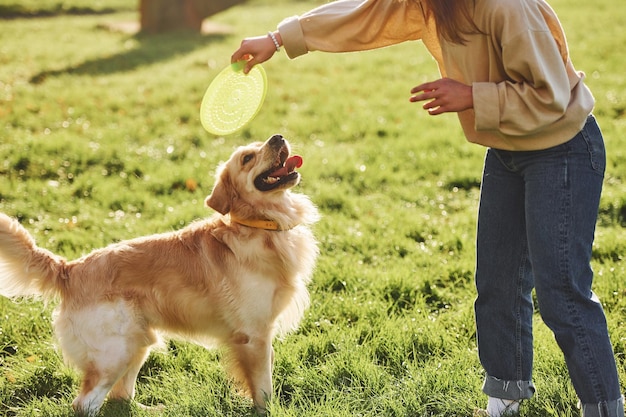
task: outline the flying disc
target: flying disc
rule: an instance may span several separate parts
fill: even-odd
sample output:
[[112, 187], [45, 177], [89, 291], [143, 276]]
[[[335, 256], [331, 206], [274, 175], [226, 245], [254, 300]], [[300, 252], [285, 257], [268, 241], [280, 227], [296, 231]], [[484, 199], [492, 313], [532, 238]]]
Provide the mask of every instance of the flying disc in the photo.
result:
[[216, 135], [227, 135], [233, 133], [242, 128], [252, 120], [258, 113], [264, 101], [267, 89], [267, 77], [264, 69], [258, 64], [253, 67], [248, 74], [244, 74], [243, 69], [246, 61], [240, 61], [232, 64], [222, 70], [213, 80], [206, 91], [201, 104], [200, 113], [200, 119], [203, 127], [209, 132]]

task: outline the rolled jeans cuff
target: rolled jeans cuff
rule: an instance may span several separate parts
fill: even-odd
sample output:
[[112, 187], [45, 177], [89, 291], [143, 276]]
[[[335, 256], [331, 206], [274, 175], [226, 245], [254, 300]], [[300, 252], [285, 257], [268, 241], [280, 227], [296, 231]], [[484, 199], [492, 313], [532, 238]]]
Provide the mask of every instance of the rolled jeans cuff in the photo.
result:
[[535, 392], [535, 388], [532, 381], [511, 381], [503, 380], [490, 376], [486, 376], [482, 389], [484, 393], [491, 397], [517, 401], [515, 400], [527, 399], [531, 398]]
[[617, 400], [601, 402], [597, 404], [582, 404], [582, 417], [624, 417], [624, 397], [622, 397]]

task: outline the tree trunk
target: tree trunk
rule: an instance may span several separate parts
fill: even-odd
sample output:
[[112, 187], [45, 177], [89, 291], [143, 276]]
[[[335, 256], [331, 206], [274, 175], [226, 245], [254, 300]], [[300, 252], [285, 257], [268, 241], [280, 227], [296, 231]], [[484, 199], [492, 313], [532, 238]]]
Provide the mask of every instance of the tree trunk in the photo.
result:
[[243, 3], [246, 0], [140, 0], [140, 17], [141, 31], [147, 33], [158, 33], [177, 30], [188, 30], [200, 32], [202, 28], [202, 23], [205, 18], [215, 14], [237, 4]]

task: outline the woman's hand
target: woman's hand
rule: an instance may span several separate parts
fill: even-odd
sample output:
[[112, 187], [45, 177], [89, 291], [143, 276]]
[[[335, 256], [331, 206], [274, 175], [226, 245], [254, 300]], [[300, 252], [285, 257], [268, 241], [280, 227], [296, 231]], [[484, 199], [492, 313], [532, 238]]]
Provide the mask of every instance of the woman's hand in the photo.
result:
[[[277, 50], [276, 46], [271, 38], [267, 35], [247, 38], [242, 41], [240, 47], [231, 55], [231, 63], [242, 61], [247, 61], [243, 71], [247, 74], [252, 69], [254, 65], [262, 63], [270, 59]], [[282, 40], [278, 32], [273, 32], [280, 45], [282, 45]]]
[[415, 87], [411, 91], [412, 96], [409, 101], [413, 102], [427, 101], [422, 107], [432, 115], [436, 115], [448, 112], [459, 112], [473, 108], [473, 104], [472, 87], [449, 78], [443, 78], [432, 82], [425, 83]]

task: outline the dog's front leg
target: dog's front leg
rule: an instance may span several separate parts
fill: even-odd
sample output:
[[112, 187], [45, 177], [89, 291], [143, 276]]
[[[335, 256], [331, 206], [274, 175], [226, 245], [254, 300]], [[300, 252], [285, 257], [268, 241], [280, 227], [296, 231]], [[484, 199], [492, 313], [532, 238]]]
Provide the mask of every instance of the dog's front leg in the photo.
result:
[[239, 333], [231, 339], [231, 350], [233, 357], [233, 362], [235, 375], [240, 377], [246, 385], [253, 399], [254, 404], [258, 411], [264, 412], [266, 408], [266, 404], [272, 394], [272, 373], [273, 351], [270, 336], [256, 337]]

